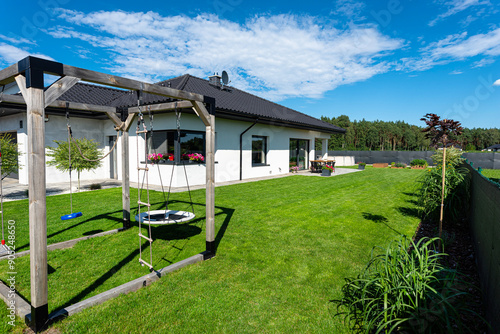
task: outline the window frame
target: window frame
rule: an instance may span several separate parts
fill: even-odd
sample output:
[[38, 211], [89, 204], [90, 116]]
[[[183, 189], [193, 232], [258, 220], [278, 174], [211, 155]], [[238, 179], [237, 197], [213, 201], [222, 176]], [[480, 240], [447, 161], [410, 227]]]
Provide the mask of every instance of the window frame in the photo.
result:
[[[267, 136], [257, 135], [252, 135], [252, 142], [251, 159], [252, 167], [269, 166], [267, 163], [268, 145], [268, 138]], [[263, 142], [263, 147], [261, 152], [262, 152], [264, 158], [264, 162], [260, 162], [258, 163], [254, 162], [253, 156], [254, 154], [254, 149], [253, 147], [254, 139], [261, 139]]]
[[[173, 133], [174, 149], [174, 160], [172, 161], [165, 160], [160, 163], [163, 164], [169, 164], [182, 165], [186, 160], [181, 160], [181, 148], [182, 142], [178, 142], [178, 133], [176, 129], [166, 129], [162, 130], [154, 130], [152, 136], [148, 136], [147, 150], [145, 156], [146, 160], [149, 153], [155, 153], [152, 147], [153, 136], [157, 133], [166, 133], [166, 138], [169, 137], [168, 133]], [[180, 132], [182, 138], [182, 134], [196, 134], [201, 135], [203, 139], [202, 150], [202, 154], [205, 159], [205, 162], [196, 162], [199, 164], [205, 164], [206, 158], [206, 132], [202, 131], [190, 130], [181, 130]]]

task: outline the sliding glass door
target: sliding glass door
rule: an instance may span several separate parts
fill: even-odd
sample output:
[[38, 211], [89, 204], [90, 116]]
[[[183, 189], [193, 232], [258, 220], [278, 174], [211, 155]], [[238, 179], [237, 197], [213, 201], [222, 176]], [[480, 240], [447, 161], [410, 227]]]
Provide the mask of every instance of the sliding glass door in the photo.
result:
[[290, 139], [290, 167], [298, 166], [300, 170], [309, 169], [309, 161], [308, 157], [309, 151], [309, 140], [297, 139]]

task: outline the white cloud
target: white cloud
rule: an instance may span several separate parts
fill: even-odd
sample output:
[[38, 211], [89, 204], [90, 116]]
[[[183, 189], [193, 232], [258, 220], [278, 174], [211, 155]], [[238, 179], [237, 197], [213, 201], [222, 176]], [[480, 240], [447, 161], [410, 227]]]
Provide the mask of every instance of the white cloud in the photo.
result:
[[459, 70], [454, 70], [448, 74], [452, 75], [456, 75], [463, 74], [463, 72]]
[[361, 20], [366, 18], [361, 14], [366, 5], [363, 2], [354, 0], [336, 0], [336, 9], [331, 14], [337, 15], [341, 15], [349, 19], [356, 20]]
[[478, 68], [490, 65], [494, 63], [495, 61], [495, 59], [491, 58], [484, 58], [480, 60], [473, 63], [472, 66], [474, 68]]
[[28, 39], [17, 36], [7, 36], [0, 34], [0, 39], [2, 39], [12, 44], [30, 44], [32, 45], [37, 44], [32, 41], [28, 40]]
[[[472, 7], [478, 6], [491, 5], [490, 0], [452, 0], [445, 3], [448, 8], [447, 11], [439, 15], [429, 23], [429, 26], [433, 26], [441, 20], [456, 14], [465, 10]], [[468, 17], [466, 23], [470, 23], [473, 20], [472, 17]]]
[[472, 57], [481, 56], [486, 58], [483, 60], [479, 60], [474, 67], [479, 67], [478, 64], [483, 66], [491, 62], [491, 57], [500, 55], [500, 28], [499, 28], [484, 34], [479, 34], [468, 37], [466, 32], [460, 34], [450, 35], [439, 41], [431, 43], [427, 46], [421, 49], [421, 57], [403, 59], [398, 69], [404, 69], [414, 71], [420, 71], [429, 69], [437, 65], [451, 63], [449, 62], [465, 60]]
[[[382, 35], [374, 26], [352, 26], [344, 30], [319, 23], [314, 18], [282, 15], [254, 17], [242, 25], [210, 15], [201, 15], [196, 17], [178, 16], [165, 17], [153, 12], [142, 13], [118, 11], [85, 13], [61, 9], [58, 15], [73, 26], [56, 26], [47, 32], [55, 38], [71, 38], [89, 42], [93, 47], [107, 50], [110, 55], [108, 70], [118, 74], [150, 81], [158, 81], [169, 77], [186, 73], [204, 77], [215, 71], [220, 72], [224, 69], [229, 72], [234, 86], [274, 100], [290, 97], [318, 97], [340, 85], [368, 79], [374, 75], [388, 71], [390, 65], [379, 59], [388, 53], [402, 47], [403, 41]], [[88, 27], [96, 30], [90, 34]]]
[[33, 56], [50, 60], [53, 60], [53, 58], [42, 54], [34, 53], [28, 51], [6, 43], [0, 42], [0, 64], [5, 65], [9, 65], [13, 64], [26, 57], [30, 55]]

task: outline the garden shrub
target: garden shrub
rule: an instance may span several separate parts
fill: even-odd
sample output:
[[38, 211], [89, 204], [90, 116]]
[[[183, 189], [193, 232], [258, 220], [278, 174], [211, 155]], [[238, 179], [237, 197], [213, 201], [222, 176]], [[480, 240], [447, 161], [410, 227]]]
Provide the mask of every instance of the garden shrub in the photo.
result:
[[466, 330], [461, 321], [461, 313], [473, 311], [466, 308], [463, 298], [467, 293], [459, 290], [459, 286], [463, 288], [465, 283], [458, 278], [455, 271], [442, 266], [442, 260], [447, 254], [436, 252], [439, 238], [422, 238], [417, 243], [402, 236], [398, 241], [394, 241], [386, 249], [380, 248], [383, 254], [375, 255], [375, 247], [371, 254], [371, 259], [362, 272], [355, 278], [346, 278], [346, 283], [342, 288], [342, 299], [333, 301], [337, 304], [337, 312], [335, 316], [343, 316], [354, 332], [375, 333], [456, 333]]
[[406, 164], [398, 162], [398, 163], [395, 164], [394, 167], [399, 168], [406, 168]]
[[97, 183], [92, 183], [92, 185], [91, 183], [89, 187], [90, 189], [91, 190], [98, 190], [102, 188], [101, 184]]
[[410, 166], [412, 166], [427, 167], [428, 165], [427, 161], [424, 159], [415, 159], [410, 162]]

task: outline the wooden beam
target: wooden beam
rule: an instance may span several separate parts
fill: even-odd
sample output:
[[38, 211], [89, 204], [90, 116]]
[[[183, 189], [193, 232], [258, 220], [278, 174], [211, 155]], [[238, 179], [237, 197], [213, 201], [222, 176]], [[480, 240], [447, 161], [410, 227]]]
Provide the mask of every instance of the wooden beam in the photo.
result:
[[204, 100], [204, 96], [199, 94], [193, 93], [153, 84], [146, 83], [135, 80], [106, 74], [67, 65], [63, 65], [63, 69], [64, 75], [78, 77], [85, 81], [122, 88], [136, 90], [141, 90], [146, 93], [169, 97], [178, 99], [203, 102]]
[[143, 287], [147, 286], [169, 273], [173, 272], [192, 264], [203, 261], [203, 254], [197, 254], [190, 257], [151, 273], [96, 295], [77, 303], [57, 311], [50, 315], [50, 320], [57, 320], [58, 318], [70, 316], [90, 307], [101, 304], [108, 300], [115, 298], [122, 294], [126, 294], [138, 290]]
[[80, 79], [75, 77], [67, 76], [61, 78], [52, 84], [45, 92], [45, 107], [46, 107], [56, 100], [67, 91], [77, 83]]
[[[61, 242], [53, 244], [48, 245], [47, 248], [48, 251], [70, 248], [80, 241], [86, 240], [94, 238], [108, 235], [115, 234], [123, 230], [121, 227], [117, 229], [111, 230], [98, 233], [82, 237]], [[31, 250], [25, 250], [27, 251], [17, 252], [13, 255], [5, 255], [0, 257], [0, 261], [5, 260], [13, 256], [16, 258], [24, 256], [29, 254]]]
[[[121, 140], [122, 148], [121, 146], [122, 152], [122, 197], [123, 219], [123, 228], [130, 228], [130, 186], [129, 155], [129, 134], [126, 123], [125, 121], [122, 130], [122, 136]], [[132, 120], [134, 115], [132, 113], [129, 117], [132, 115]]]
[[36, 88], [27, 89], [25, 98], [27, 105], [27, 127], [28, 141], [27, 145], [28, 165], [29, 215], [30, 263], [31, 287], [31, 327], [35, 332], [39, 332], [45, 325], [48, 318], [48, 290], [47, 249], [47, 226], [46, 203], [46, 180], [45, 157], [45, 123], [44, 119], [45, 113], [44, 90]]
[[206, 126], [206, 249], [212, 257], [215, 253], [215, 155], [215, 116], [211, 115], [208, 115], [210, 125]]
[[5, 85], [7, 84], [15, 81], [15, 76], [19, 74], [18, 69], [18, 64], [16, 63], [4, 69], [0, 70], [0, 85]]
[[198, 115], [205, 125], [206, 126], [210, 126], [211, 119], [210, 115], [211, 116], [206, 109], [203, 103], [197, 101], [193, 101], [192, 104], [192, 106], [196, 114]]
[[130, 115], [128, 115], [124, 125], [122, 128], [123, 131], [128, 132], [135, 118], [135, 114], [131, 113], [128, 114]]
[[[172, 102], [168, 103], [160, 103], [151, 105], [143, 106], [141, 108], [142, 112], [144, 113], [148, 112], [150, 107], [152, 112], [160, 111], [173, 110], [175, 109], [175, 102]], [[189, 101], [178, 101], [177, 103], [177, 107], [178, 109], [187, 108], [191, 108], [193, 104]], [[131, 107], [133, 108], [129, 108], [129, 113], [139, 113], [139, 108], [137, 107]]]
[[31, 305], [15, 292], [11, 290], [10, 286], [5, 285], [4, 283], [0, 281], [0, 298], [6, 303], [9, 308], [13, 306], [16, 314], [23, 320], [27, 320], [31, 312]]
[[[23, 98], [22, 100], [26, 105], [26, 101], [25, 100], [28, 95], [26, 88], [26, 78], [22, 75], [17, 75], [15, 78], [15, 80], [21, 92]], [[6, 101], [5, 97], [3, 100]]]
[[[73, 102], [69, 102], [69, 109], [74, 110], [90, 111], [94, 112], [111, 113], [115, 113], [117, 108], [104, 106], [88, 104]], [[26, 104], [22, 96], [16, 95], [4, 94], [1, 101], [15, 104]], [[60, 109], [66, 109], [66, 101], [58, 100], [51, 103], [48, 107]]]
[[117, 128], [118, 129], [123, 129], [121, 128], [125, 125], [124, 124], [121, 120], [116, 114], [116, 111], [112, 112], [106, 112], [107, 115], [115, 125]]

